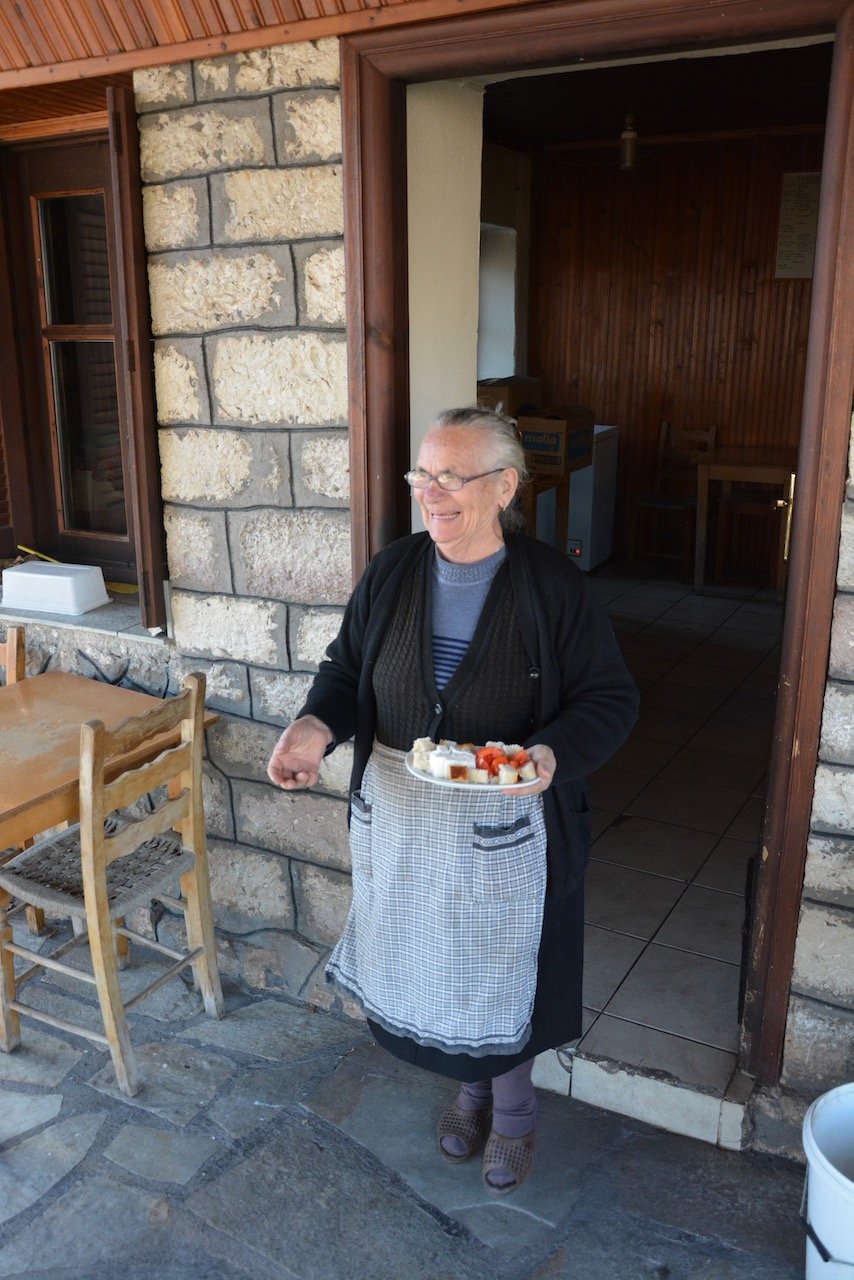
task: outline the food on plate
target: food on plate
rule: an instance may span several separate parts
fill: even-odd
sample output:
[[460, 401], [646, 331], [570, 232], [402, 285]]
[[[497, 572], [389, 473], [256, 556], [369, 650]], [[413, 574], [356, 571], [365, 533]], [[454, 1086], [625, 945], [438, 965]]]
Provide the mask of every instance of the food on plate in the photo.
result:
[[428, 770], [434, 777], [456, 781], [468, 781], [468, 770], [475, 767], [475, 756], [473, 752], [449, 743], [444, 743], [434, 747], [433, 751], [428, 753]]
[[412, 768], [438, 779], [460, 783], [505, 786], [537, 781], [537, 768], [521, 745], [492, 741], [481, 747], [468, 743], [462, 745], [443, 739], [438, 745], [428, 738], [418, 738], [413, 744], [411, 755]]

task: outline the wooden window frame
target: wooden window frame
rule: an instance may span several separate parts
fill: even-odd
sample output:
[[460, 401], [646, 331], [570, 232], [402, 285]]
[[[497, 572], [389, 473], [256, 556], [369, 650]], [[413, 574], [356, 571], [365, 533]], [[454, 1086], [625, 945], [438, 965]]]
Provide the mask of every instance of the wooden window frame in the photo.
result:
[[836, 36], [824, 156], [820, 223], [815, 265], [789, 588], [740, 1053], [740, 1066], [762, 1084], [775, 1084], [780, 1076], [827, 669], [854, 386], [851, 351], [854, 328], [854, 276], [842, 266], [854, 258], [854, 5], [838, 0], [721, 0], [713, 6], [690, 0], [559, 0], [544, 6], [532, 5], [345, 38], [341, 40], [354, 575], [359, 576], [372, 553], [408, 529], [408, 512], [399, 477], [407, 462], [409, 433], [406, 264], [405, 85], [497, 71], [541, 68], [565, 63], [830, 33]]
[[[107, 88], [107, 134], [68, 135], [70, 146], [90, 139], [109, 143], [108, 215], [111, 262], [112, 326], [108, 326], [114, 346], [128, 540], [139, 588], [140, 621], [152, 632], [165, 630], [165, 553], [153, 380], [153, 359], [143, 231], [138, 132], [132, 90], [119, 86]], [[0, 555], [12, 556], [16, 545], [36, 546], [35, 509], [45, 499], [33, 491], [37, 482], [31, 467], [32, 446], [27, 439], [25, 402], [34, 403], [34, 389], [25, 395], [24, 380], [32, 377], [32, 361], [26, 358], [26, 338], [15, 330], [14, 273], [9, 258], [8, 230], [0, 211], [0, 346], [17, 357], [18, 375], [5, 378], [0, 392], [0, 464], [0, 510], [9, 509], [12, 523], [0, 526]], [[89, 562], [98, 562], [99, 537], [92, 535]], [[66, 140], [64, 135], [43, 140], [55, 146]], [[44, 471], [53, 465], [44, 457], [39, 464]], [[103, 566], [110, 571], [109, 552]], [[63, 325], [67, 337], [74, 327]]]

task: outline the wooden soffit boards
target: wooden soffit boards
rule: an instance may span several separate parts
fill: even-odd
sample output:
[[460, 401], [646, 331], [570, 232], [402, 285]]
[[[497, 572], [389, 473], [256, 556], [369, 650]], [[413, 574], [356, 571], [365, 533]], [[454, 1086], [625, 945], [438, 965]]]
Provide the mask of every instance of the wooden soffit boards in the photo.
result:
[[15, 4], [0, 4], [0, 90], [73, 80], [173, 62], [215, 57], [255, 48], [435, 20], [456, 14], [524, 7], [534, 0], [227, 0], [157, 0], [156, 5], [147, 0], [16, 0]]

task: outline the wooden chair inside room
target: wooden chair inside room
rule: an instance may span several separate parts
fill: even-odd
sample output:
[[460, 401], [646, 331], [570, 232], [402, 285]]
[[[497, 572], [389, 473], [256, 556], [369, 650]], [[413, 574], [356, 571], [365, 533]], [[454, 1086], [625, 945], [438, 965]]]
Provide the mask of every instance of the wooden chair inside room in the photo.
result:
[[[24, 679], [26, 674], [25, 628], [9, 626], [6, 633], [6, 638], [0, 650], [0, 666], [3, 670], [6, 685], [14, 684]], [[20, 904], [17, 908], [13, 909], [14, 913], [24, 909], [30, 932], [35, 935], [43, 933], [45, 927], [44, 912], [39, 908], [29, 905]], [[28, 841], [25, 845], [0, 850], [0, 865], [9, 861], [32, 841]]]
[[[109, 1047], [119, 1089], [131, 1096], [141, 1086], [130, 1039], [126, 1013], [189, 964], [208, 1015], [222, 1017], [223, 1001], [215, 954], [202, 799], [204, 676], [192, 675], [186, 678], [183, 691], [142, 716], [127, 720], [110, 732], [97, 720], [81, 726], [79, 823], [32, 845], [0, 869], [0, 1049], [8, 1053], [20, 1044], [20, 1019], [22, 1014]], [[18, 996], [23, 985], [47, 969], [95, 986], [104, 1032], [93, 1031], [27, 1005]], [[12, 897], [84, 923], [84, 929], [47, 956], [14, 943], [5, 914]], [[122, 920], [133, 910], [154, 900], [181, 913], [186, 931], [187, 950], [175, 949], [125, 927]], [[129, 942], [154, 950], [172, 962], [166, 970], [133, 997], [124, 1001], [119, 982], [119, 950]], [[91, 962], [88, 971], [72, 967], [60, 959], [67, 951], [88, 941]], [[139, 815], [134, 809], [150, 793], [163, 798], [152, 811]], [[13, 971], [16, 956], [29, 966], [20, 974]]]
[[629, 510], [627, 564], [631, 568], [639, 558], [674, 561], [679, 565], [682, 577], [689, 581], [692, 575], [697, 498], [697, 467], [715, 448], [716, 427], [677, 428], [664, 421], [660, 429], [656, 460], [655, 481], [653, 490], [636, 495], [631, 499]]

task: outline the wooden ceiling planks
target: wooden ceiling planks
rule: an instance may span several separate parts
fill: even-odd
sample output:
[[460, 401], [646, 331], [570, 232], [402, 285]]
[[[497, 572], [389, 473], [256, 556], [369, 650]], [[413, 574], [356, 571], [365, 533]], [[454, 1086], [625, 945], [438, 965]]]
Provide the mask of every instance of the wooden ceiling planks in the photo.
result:
[[109, 84], [124, 84], [129, 82], [129, 76], [108, 76], [48, 85], [0, 93], [0, 138], [26, 135], [28, 125], [36, 125], [41, 121], [83, 118], [94, 113], [103, 113], [106, 109], [106, 89]]
[[[165, 50], [171, 46], [241, 34], [341, 13], [342, 5], [305, 0], [181, 0], [57, 0], [18, 0], [13, 9], [0, 9], [0, 73], [31, 68], [54, 66], [149, 49]], [[354, 0], [342, 7], [370, 13], [380, 6], [370, 0]], [[383, 0], [383, 6], [406, 4], [407, 0]]]
[[166, 63], [233, 53], [263, 46], [412, 24], [459, 15], [527, 7], [538, 0], [16, 0], [15, 6], [0, 4], [0, 95], [8, 89], [59, 82]]

